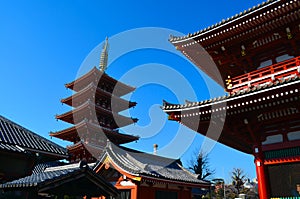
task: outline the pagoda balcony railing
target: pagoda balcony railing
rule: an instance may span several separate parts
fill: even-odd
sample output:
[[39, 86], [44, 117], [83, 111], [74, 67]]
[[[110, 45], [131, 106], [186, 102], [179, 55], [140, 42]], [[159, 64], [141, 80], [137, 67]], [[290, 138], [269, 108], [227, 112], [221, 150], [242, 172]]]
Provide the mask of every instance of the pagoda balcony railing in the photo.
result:
[[241, 90], [249, 89], [252, 87], [259, 85], [264, 85], [265, 83], [274, 82], [277, 80], [285, 79], [291, 77], [295, 76], [299, 76], [300, 72], [300, 56], [294, 58], [283, 61], [273, 65], [262, 68], [246, 74], [240, 76], [234, 77], [226, 81], [229, 81], [227, 89], [230, 93], [234, 93]]

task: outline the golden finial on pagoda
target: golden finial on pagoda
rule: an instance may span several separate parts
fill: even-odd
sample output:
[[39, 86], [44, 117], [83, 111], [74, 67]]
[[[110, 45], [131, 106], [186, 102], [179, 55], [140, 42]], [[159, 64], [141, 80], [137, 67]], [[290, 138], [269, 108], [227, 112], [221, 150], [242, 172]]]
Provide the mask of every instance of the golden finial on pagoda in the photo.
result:
[[106, 37], [105, 43], [104, 43], [100, 58], [100, 62], [99, 66], [100, 70], [104, 72], [105, 71], [107, 67], [108, 57], [108, 50], [109, 46], [108, 41], [108, 37]]

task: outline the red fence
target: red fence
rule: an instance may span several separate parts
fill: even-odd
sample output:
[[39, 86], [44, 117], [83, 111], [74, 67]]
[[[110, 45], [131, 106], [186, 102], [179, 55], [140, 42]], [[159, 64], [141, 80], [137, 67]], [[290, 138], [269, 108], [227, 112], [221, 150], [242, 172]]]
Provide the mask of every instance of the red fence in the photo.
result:
[[292, 75], [296, 75], [299, 76], [300, 70], [300, 56], [290, 59], [284, 61], [267, 67], [261, 68], [246, 74], [232, 78], [231, 81], [231, 87], [232, 88], [228, 89], [231, 93], [241, 90], [253, 87], [254, 86], [261, 85], [268, 82], [273, 82], [279, 79], [291, 77]]

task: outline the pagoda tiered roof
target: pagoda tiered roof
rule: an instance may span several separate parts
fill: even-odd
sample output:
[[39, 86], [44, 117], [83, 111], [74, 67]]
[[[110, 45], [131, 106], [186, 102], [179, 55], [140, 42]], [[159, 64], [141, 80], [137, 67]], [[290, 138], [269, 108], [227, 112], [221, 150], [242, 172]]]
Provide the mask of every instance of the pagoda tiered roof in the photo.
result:
[[131, 102], [116, 96], [109, 92], [96, 86], [95, 82], [91, 82], [90, 84], [81, 90], [74, 94], [68, 97], [61, 100], [61, 102], [73, 107], [77, 107], [81, 105], [89, 99], [94, 100], [98, 98], [102, 97], [105, 99], [109, 99], [108, 106], [109, 104], [109, 108], [115, 112], [119, 112], [135, 106], [137, 102]]
[[87, 73], [75, 80], [70, 83], [66, 84], [65, 83], [65, 87], [73, 90], [77, 92], [83, 89], [93, 82], [96, 86], [97, 84], [99, 88], [106, 90], [106, 91], [111, 93], [116, 96], [122, 96], [134, 91], [136, 89], [135, 88], [118, 81], [115, 79], [109, 76], [104, 72], [101, 71], [95, 67], [94, 67]]
[[[74, 124], [75, 124], [81, 121], [85, 118], [95, 120], [93, 119], [99, 118], [96, 116], [104, 115], [111, 120], [110, 124], [103, 123], [99, 121], [100, 125], [107, 126], [107, 128], [109, 124], [109, 127], [113, 129], [129, 125], [134, 123], [138, 121], [138, 119], [134, 118], [130, 118], [113, 112], [95, 104], [89, 100], [88, 101], [79, 106], [72, 110], [60, 115], [57, 115], [56, 118], [69, 123]], [[75, 118], [78, 121], [74, 121]]]
[[[87, 121], [88, 120], [83, 120], [83, 121], [73, 126], [63, 130], [57, 132], [53, 132], [49, 135], [55, 137], [75, 143], [82, 139], [83, 138], [89, 137], [89, 139], [98, 139], [93, 141], [93, 142], [97, 142], [101, 139], [99, 138], [106, 140], [107, 138], [113, 142], [117, 144], [122, 144], [138, 140], [139, 138], [140, 137], [124, 134], [118, 132], [120, 131], [116, 129], [112, 129], [101, 126]], [[106, 136], [107, 137], [103, 137], [103, 132]]]
[[[182, 37], [171, 36], [169, 41], [189, 59], [217, 82], [222, 85], [230, 74], [231, 78], [257, 69], [261, 62], [274, 58], [269, 56], [271, 52], [278, 56], [286, 54], [295, 56], [299, 55], [298, 45], [300, 41], [299, 38], [300, 31], [298, 27], [300, 17], [299, 13], [300, 5], [298, 0], [269, 0], [234, 16], [202, 30], [187, 35]], [[211, 57], [213, 61], [207, 60]], [[221, 77], [217, 76], [221, 73]]]
[[102, 153], [103, 149], [106, 145], [107, 139], [118, 145], [138, 140], [139, 137], [131, 135], [119, 133], [117, 129], [137, 122], [139, 119], [127, 117], [118, 113], [136, 105], [136, 103], [121, 98], [121, 96], [125, 95], [135, 90], [136, 89], [119, 81], [107, 75], [104, 71], [107, 66], [106, 63], [107, 55], [106, 48], [104, 49], [104, 57], [102, 57], [100, 62], [101, 70], [95, 67], [74, 81], [65, 85], [66, 87], [75, 91], [71, 96], [60, 101], [74, 108], [66, 113], [56, 115], [56, 119], [75, 125], [57, 132], [51, 132], [50, 135], [61, 139], [73, 142], [73, 145], [67, 147], [69, 153], [71, 154], [70, 161], [75, 162], [79, 161], [83, 158], [85, 158], [90, 162], [95, 161], [98, 156]]

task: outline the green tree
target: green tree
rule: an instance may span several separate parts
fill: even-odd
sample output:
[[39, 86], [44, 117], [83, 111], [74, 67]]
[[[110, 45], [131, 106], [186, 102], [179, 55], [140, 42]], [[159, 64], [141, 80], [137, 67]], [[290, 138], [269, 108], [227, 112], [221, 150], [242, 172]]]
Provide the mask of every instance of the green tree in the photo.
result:
[[224, 179], [218, 178], [214, 179], [211, 181], [215, 184], [214, 185], [215, 190], [214, 191], [216, 199], [221, 199], [225, 198], [224, 193], [225, 182]]

